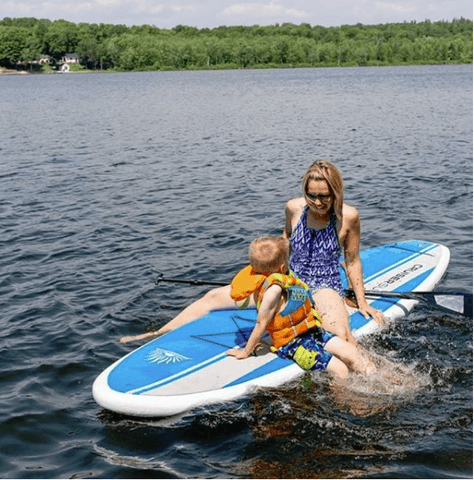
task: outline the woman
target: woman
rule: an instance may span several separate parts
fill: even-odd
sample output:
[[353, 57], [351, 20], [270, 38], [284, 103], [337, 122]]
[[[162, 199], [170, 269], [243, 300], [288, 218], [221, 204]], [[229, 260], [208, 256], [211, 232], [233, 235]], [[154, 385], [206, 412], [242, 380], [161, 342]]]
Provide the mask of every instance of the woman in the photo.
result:
[[359, 251], [360, 241], [360, 224], [357, 210], [343, 202], [343, 180], [337, 167], [328, 161], [316, 160], [304, 175], [302, 185], [303, 197], [290, 200], [287, 204], [285, 213], [286, 221], [283, 236], [290, 239], [292, 256], [289, 268], [311, 287], [315, 305], [323, 320], [323, 328], [348, 341], [354, 341], [349, 326], [349, 318], [344, 300], [345, 292], [343, 288], [339, 270], [339, 259], [343, 250], [345, 261], [345, 268], [349, 283], [354, 291], [359, 311], [367, 318], [371, 316], [378, 322], [382, 322], [384, 318], [383, 314], [369, 305], [365, 298], [362, 269]]
[[[349, 282], [354, 290], [358, 308], [367, 319], [371, 315], [377, 322], [382, 322], [384, 317], [381, 312], [369, 306], [365, 298], [361, 263], [359, 253], [360, 232], [359, 215], [355, 208], [343, 203], [343, 182], [339, 170], [330, 161], [318, 160], [312, 164], [303, 177], [303, 197], [290, 200], [287, 204], [285, 212], [286, 220], [283, 236], [290, 240], [292, 254], [290, 268], [311, 287], [316, 306], [323, 320], [322, 327], [347, 341], [355, 343], [349, 327], [349, 318], [344, 301], [344, 292], [339, 272], [339, 260], [342, 249], [345, 256], [345, 267]], [[235, 303], [230, 296], [231, 286], [227, 285], [210, 291], [200, 299], [190, 305], [159, 330], [132, 337], [121, 338], [122, 343], [159, 336], [208, 313], [212, 310], [235, 307]]]

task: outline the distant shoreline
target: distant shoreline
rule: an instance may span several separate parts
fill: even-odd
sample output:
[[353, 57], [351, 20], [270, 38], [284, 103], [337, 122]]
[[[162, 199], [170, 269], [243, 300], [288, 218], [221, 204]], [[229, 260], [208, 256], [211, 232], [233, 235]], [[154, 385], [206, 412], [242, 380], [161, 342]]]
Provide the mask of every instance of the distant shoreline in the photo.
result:
[[312, 69], [335, 68], [373, 68], [396, 67], [412, 67], [435, 66], [445, 66], [468, 65], [472, 65], [472, 63], [461, 63], [423, 63], [417, 64], [413, 63], [399, 64], [392, 64], [370, 65], [365, 66], [359, 65], [335, 65], [313, 66], [302, 65], [292, 66], [288, 65], [284, 66], [270, 66], [266, 67], [254, 66], [231, 68], [198, 68], [176, 69], [161, 69], [114, 70], [110, 69], [106, 70], [71, 70], [67, 72], [55, 71], [45, 71], [47, 72], [6, 69], [0, 69], [0, 76], [21, 75], [55, 75], [59, 74], [63, 75], [76, 74], [99, 74], [130, 73], [174, 72], [209, 71], [256, 70], [268, 70], [272, 69], [279, 70], [304, 69], [305, 68]]
[[6, 69], [0, 69], [0, 75], [24, 75], [29, 73], [30, 72], [14, 70]]
[[404, 64], [382, 65], [328, 65], [319, 67], [307, 66], [288, 66], [282, 67], [274, 66], [266, 68], [256, 67], [255, 66], [242, 68], [199, 68], [155, 70], [83, 70], [64, 72], [58, 72], [54, 71], [44, 72], [29, 72], [25, 70], [14, 70], [0, 69], [0, 76], [31, 75], [57, 75], [98, 74], [100, 75], [118, 73], [133, 73], [186, 72], [200, 72], [205, 71], [210, 72], [214, 71], [253, 70], [298, 70], [306, 68], [314, 70], [328, 68], [376, 68], [399, 67], [430, 67], [441, 66], [472, 65], [472, 63], [425, 63], [423, 64]]

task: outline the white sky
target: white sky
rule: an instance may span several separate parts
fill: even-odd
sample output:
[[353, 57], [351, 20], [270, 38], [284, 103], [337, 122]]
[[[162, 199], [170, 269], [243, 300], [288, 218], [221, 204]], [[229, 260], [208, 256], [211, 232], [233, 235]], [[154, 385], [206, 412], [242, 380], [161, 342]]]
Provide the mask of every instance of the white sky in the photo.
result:
[[1, 0], [0, 9], [0, 19], [7, 17], [27, 17], [44, 18], [52, 20], [62, 19], [77, 23], [100, 23], [132, 25], [150, 24], [162, 29], [169, 29], [181, 24], [201, 28], [212, 28], [222, 25], [267, 25], [286, 22], [296, 24], [307, 23], [326, 27], [360, 23], [365, 24], [393, 23], [415, 20], [419, 22], [429, 19], [433, 21], [446, 20], [450, 21], [454, 18], [473, 18], [473, 0]]

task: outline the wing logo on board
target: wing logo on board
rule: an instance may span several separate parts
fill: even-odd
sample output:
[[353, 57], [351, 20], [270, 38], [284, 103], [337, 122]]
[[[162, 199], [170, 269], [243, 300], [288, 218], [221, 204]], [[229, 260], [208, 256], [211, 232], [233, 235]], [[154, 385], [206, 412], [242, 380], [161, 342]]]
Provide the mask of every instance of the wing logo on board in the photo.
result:
[[152, 363], [163, 364], [167, 364], [183, 362], [183, 361], [190, 360], [190, 358], [178, 353], [160, 348], [156, 348], [148, 354], [146, 358], [148, 362]]

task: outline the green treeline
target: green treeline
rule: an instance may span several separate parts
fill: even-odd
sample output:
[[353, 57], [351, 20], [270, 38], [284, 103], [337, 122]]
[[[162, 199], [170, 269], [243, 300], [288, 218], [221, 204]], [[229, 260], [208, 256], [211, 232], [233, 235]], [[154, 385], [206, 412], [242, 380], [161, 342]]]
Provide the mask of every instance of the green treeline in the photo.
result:
[[0, 23], [0, 66], [11, 68], [21, 62], [31, 61], [45, 54], [58, 61], [67, 53], [79, 54], [81, 64], [88, 69], [145, 70], [206, 69], [342, 66], [362, 66], [461, 63], [473, 63], [473, 21], [461, 18], [451, 21], [433, 22], [429, 21], [378, 25], [348, 25], [328, 28], [306, 24], [295, 25], [288, 23], [280, 25], [243, 27], [237, 26], [199, 29], [180, 25], [172, 29], [160, 29], [149, 25], [128, 27], [122, 25], [73, 23], [62, 20], [53, 21], [33, 18], [4, 18]]

